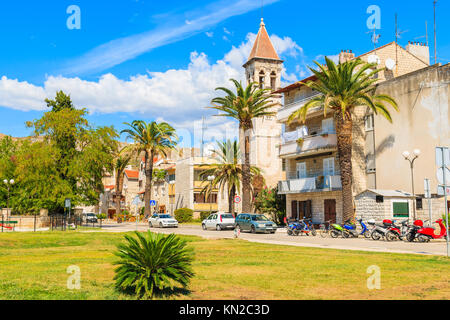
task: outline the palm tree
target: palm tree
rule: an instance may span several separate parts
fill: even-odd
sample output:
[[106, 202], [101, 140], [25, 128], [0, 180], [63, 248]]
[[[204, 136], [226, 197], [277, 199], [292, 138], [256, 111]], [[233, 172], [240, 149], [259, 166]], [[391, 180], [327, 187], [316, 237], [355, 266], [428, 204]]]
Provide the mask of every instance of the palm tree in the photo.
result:
[[115, 200], [116, 214], [117, 216], [121, 214], [121, 202], [124, 180], [124, 174], [125, 170], [129, 163], [132, 157], [131, 153], [126, 153], [124, 147], [118, 154], [114, 164], [115, 176], [115, 188], [116, 192], [115, 193], [116, 197]]
[[133, 292], [140, 298], [152, 299], [155, 293], [159, 293], [169, 288], [173, 289], [174, 284], [178, 283], [185, 287], [189, 284], [190, 279], [195, 275], [192, 270], [193, 254], [192, 249], [187, 247], [186, 241], [173, 234], [167, 236], [162, 234], [156, 234], [149, 231], [146, 236], [140, 233], [135, 232], [137, 239], [129, 235], [125, 235], [126, 243], [118, 244], [118, 251], [114, 254], [121, 259], [114, 263], [117, 267], [115, 271], [116, 288], [129, 293]]
[[[201, 173], [201, 177], [204, 178], [209, 176], [213, 176], [215, 177], [211, 184], [206, 185], [203, 191], [207, 199], [213, 190], [218, 188], [221, 193], [226, 188], [228, 198], [229, 212], [234, 215], [235, 211], [235, 202], [234, 200], [236, 193], [240, 188], [243, 171], [240, 162], [240, 150], [237, 141], [232, 142], [229, 140], [225, 142], [217, 141], [218, 149], [213, 152], [213, 156], [215, 155], [218, 159], [218, 163], [202, 166], [207, 166], [210, 168], [205, 170]], [[256, 167], [252, 166], [250, 169], [252, 178], [260, 174], [260, 170]]]
[[250, 154], [251, 149], [250, 142], [250, 130], [253, 129], [253, 119], [268, 116], [273, 116], [276, 114], [271, 109], [275, 105], [271, 100], [270, 89], [260, 89], [256, 83], [250, 83], [245, 89], [238, 80], [231, 79], [236, 89], [236, 93], [229, 89], [222, 87], [216, 88], [216, 91], [221, 91], [225, 93], [225, 97], [217, 97], [212, 100], [212, 108], [221, 112], [216, 116], [223, 116], [233, 118], [239, 121], [240, 137], [244, 139], [244, 162], [242, 168], [242, 206], [244, 212], [252, 212], [251, 193], [251, 177]]
[[131, 123], [124, 123], [131, 128], [122, 131], [120, 134], [127, 133], [129, 138], [134, 140], [134, 144], [129, 146], [128, 148], [138, 155], [144, 152], [145, 172], [146, 179], [144, 200], [145, 202], [145, 216], [149, 216], [151, 213], [150, 203], [152, 195], [151, 196], [154, 160], [157, 157], [167, 157], [168, 150], [169, 151], [176, 148], [177, 142], [177, 136], [174, 128], [166, 122], [157, 123], [157, 122], [146, 123], [143, 121], [136, 120]]
[[359, 59], [353, 60], [337, 65], [330, 59], [326, 57], [326, 67], [315, 61], [320, 70], [309, 69], [317, 76], [317, 81], [310, 81], [304, 85], [322, 94], [313, 98], [289, 117], [289, 123], [297, 119], [305, 123], [309, 109], [322, 106], [325, 116], [330, 110], [333, 114], [336, 125], [338, 157], [341, 171], [343, 206], [343, 217], [345, 221], [354, 217], [352, 182], [353, 177], [352, 168], [352, 141], [353, 117], [356, 107], [368, 107], [376, 114], [382, 114], [388, 121], [393, 122], [390, 113], [386, 107], [386, 103], [391, 105], [398, 112], [398, 106], [394, 99], [387, 95], [375, 93], [377, 79], [373, 78], [381, 69], [371, 70], [376, 66], [364, 62]]

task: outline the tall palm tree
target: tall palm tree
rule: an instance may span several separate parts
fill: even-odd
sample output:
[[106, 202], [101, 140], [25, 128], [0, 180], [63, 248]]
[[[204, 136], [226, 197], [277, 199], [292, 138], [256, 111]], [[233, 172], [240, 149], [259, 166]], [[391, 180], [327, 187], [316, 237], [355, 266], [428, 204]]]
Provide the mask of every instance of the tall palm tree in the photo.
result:
[[364, 62], [359, 59], [349, 61], [337, 65], [327, 57], [325, 66], [315, 62], [320, 70], [310, 69], [317, 78], [317, 81], [310, 81], [304, 84], [308, 87], [322, 94], [313, 98], [289, 117], [288, 122], [293, 122], [296, 118], [305, 123], [309, 109], [322, 106], [325, 116], [330, 110], [333, 114], [336, 125], [338, 157], [341, 171], [343, 206], [343, 217], [345, 221], [354, 217], [352, 182], [353, 177], [352, 168], [352, 140], [353, 119], [355, 108], [364, 106], [369, 108], [376, 114], [380, 114], [392, 123], [391, 115], [385, 103], [389, 104], [398, 112], [398, 106], [395, 100], [387, 95], [375, 93], [377, 79], [373, 78], [381, 69], [371, 70], [376, 66]]
[[162, 157], [167, 157], [168, 150], [169, 151], [176, 148], [178, 138], [174, 128], [166, 122], [159, 123], [155, 122], [148, 123], [136, 120], [131, 123], [125, 123], [129, 128], [122, 131], [121, 134], [126, 133], [128, 134], [128, 138], [134, 140], [134, 144], [129, 146], [128, 149], [139, 155], [144, 152], [145, 172], [146, 179], [144, 200], [145, 202], [145, 216], [149, 216], [151, 213], [150, 203], [152, 195], [151, 196], [153, 173], [154, 159], [159, 156]]
[[[226, 188], [228, 199], [229, 212], [233, 214], [235, 213], [235, 203], [234, 199], [238, 190], [240, 189], [241, 181], [243, 173], [242, 166], [240, 163], [240, 158], [241, 156], [239, 146], [237, 141], [229, 141], [223, 142], [217, 141], [218, 149], [213, 152], [213, 156], [215, 155], [218, 159], [218, 163], [203, 165], [210, 167], [201, 173], [201, 177], [205, 178], [209, 176], [215, 176], [214, 180], [203, 189], [203, 192], [206, 196], [207, 199], [214, 189], [218, 188], [221, 193]], [[255, 166], [250, 167], [251, 173], [251, 178], [259, 175], [261, 171]]]
[[115, 174], [115, 188], [116, 192], [115, 193], [116, 197], [115, 199], [116, 215], [121, 215], [121, 201], [124, 182], [124, 174], [125, 170], [129, 163], [132, 157], [131, 153], [126, 153], [125, 148], [120, 151], [115, 160], [114, 166]]
[[256, 83], [251, 83], [245, 88], [236, 79], [231, 79], [235, 87], [236, 92], [224, 87], [216, 88], [216, 91], [222, 91], [226, 95], [222, 97], [217, 97], [212, 100], [212, 109], [217, 109], [220, 113], [216, 116], [221, 116], [233, 118], [239, 121], [240, 137], [244, 138], [244, 161], [242, 169], [242, 208], [244, 212], [252, 212], [251, 193], [251, 175], [250, 154], [251, 150], [250, 141], [250, 130], [253, 129], [253, 119], [268, 116], [274, 116], [275, 112], [271, 110], [275, 105], [271, 99], [270, 89], [260, 89]]

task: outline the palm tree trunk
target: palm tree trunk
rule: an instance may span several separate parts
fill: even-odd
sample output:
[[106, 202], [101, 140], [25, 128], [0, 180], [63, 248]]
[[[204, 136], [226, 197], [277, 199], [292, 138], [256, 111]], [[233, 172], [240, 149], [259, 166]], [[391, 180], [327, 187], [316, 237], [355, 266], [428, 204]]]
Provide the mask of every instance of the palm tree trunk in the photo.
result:
[[151, 210], [150, 203], [152, 195], [152, 184], [153, 168], [153, 164], [154, 152], [152, 151], [151, 150], [150, 155], [147, 151], [145, 154], [145, 164], [146, 162], [145, 171], [146, 180], [145, 187], [144, 201], [145, 203], [145, 218], [149, 217], [151, 214]]
[[252, 212], [251, 193], [251, 184], [250, 161], [250, 154], [251, 150], [250, 141], [249, 130], [244, 128], [244, 161], [242, 173], [242, 208], [243, 212], [248, 213]]
[[234, 200], [236, 193], [235, 186], [233, 186], [230, 190], [228, 198], [229, 198], [229, 211], [234, 217], [235, 215], [235, 198]]
[[121, 213], [121, 201], [123, 185], [124, 180], [123, 173], [118, 170], [116, 174], [117, 174], [116, 178], [116, 182], [115, 191], [116, 196], [115, 200], [116, 214], [117, 218]]
[[352, 184], [353, 180], [352, 161], [352, 131], [353, 123], [350, 117], [348, 119], [344, 119], [341, 112], [336, 112], [334, 116], [336, 122], [337, 146], [341, 173], [342, 189], [343, 222], [354, 218], [353, 197], [353, 191]]

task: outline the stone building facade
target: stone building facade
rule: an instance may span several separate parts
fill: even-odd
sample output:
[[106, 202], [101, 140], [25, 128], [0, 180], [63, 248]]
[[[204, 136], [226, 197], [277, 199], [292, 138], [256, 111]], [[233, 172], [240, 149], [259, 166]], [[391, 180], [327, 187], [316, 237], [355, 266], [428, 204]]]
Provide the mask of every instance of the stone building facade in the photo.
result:
[[[368, 213], [366, 204], [374, 199], [363, 193], [368, 189], [401, 190], [405, 193], [411, 189], [410, 166], [401, 155], [404, 150], [422, 149], [422, 156], [417, 160], [415, 176], [416, 195], [420, 198], [423, 193], [423, 178], [431, 178], [433, 190], [437, 189], [437, 185], [434, 162], [434, 147], [450, 144], [448, 94], [450, 74], [448, 65], [429, 66], [428, 46], [411, 42], [405, 49], [394, 42], [357, 57], [366, 62], [376, 61], [383, 70], [378, 76], [377, 92], [388, 94], [396, 100], [400, 109], [399, 114], [392, 109], [393, 124], [380, 115], [375, 115], [363, 107], [356, 108], [354, 113], [353, 142], [353, 192], [355, 196], [364, 194], [356, 207], [357, 215], [367, 215], [392, 217], [392, 208], [388, 206], [380, 209], [380, 205], [374, 205], [372, 213]], [[287, 118], [317, 94], [299, 82], [277, 91], [284, 94], [284, 106], [278, 111], [277, 120], [283, 124], [282, 137], [279, 154], [286, 166], [287, 180], [279, 182], [279, 190], [287, 196], [287, 217], [301, 217], [311, 216], [316, 223], [331, 220], [342, 222], [342, 198], [339, 163], [332, 115], [325, 116], [320, 108], [313, 109], [308, 113], [306, 123], [295, 122], [287, 125]], [[418, 216], [428, 216], [427, 200], [419, 199], [416, 212]], [[347, 50], [340, 53], [339, 58], [340, 63], [356, 58], [352, 51]], [[434, 194], [433, 205], [439, 213], [442, 200]], [[412, 200], [410, 200], [410, 218], [412, 215]], [[301, 81], [316, 80], [314, 76]]]

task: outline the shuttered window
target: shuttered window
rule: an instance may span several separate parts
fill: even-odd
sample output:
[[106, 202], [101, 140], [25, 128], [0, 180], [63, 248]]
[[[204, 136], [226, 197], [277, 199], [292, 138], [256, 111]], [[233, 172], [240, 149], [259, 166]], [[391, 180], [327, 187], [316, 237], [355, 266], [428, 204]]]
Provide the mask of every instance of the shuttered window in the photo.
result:
[[393, 202], [393, 216], [396, 217], [409, 217], [409, 203], [407, 202]]

